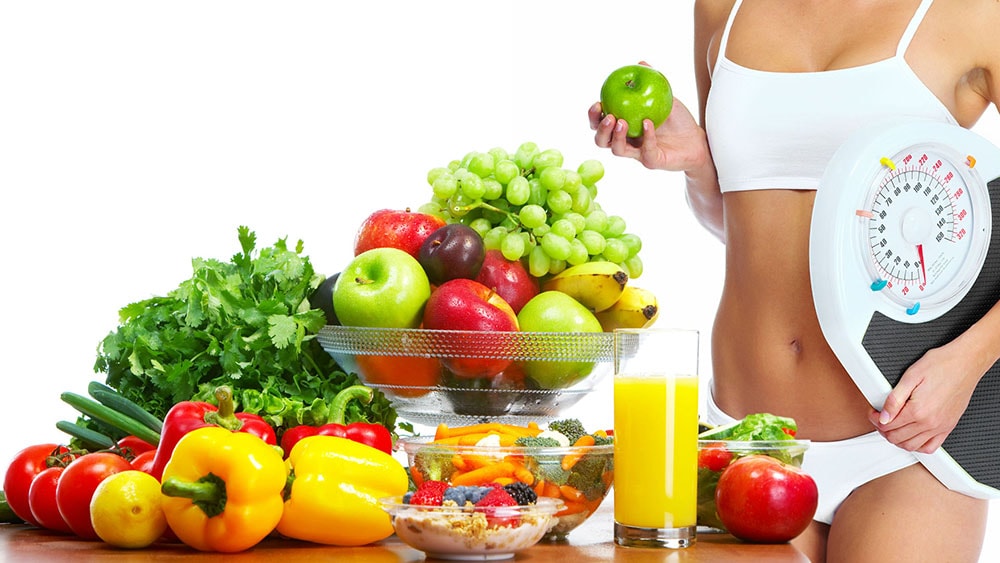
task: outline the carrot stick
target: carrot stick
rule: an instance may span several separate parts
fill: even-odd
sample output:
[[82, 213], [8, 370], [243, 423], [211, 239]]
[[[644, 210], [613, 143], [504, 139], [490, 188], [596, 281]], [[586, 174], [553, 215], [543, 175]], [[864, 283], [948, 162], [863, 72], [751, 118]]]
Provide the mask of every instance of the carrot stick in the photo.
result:
[[[565, 455], [562, 459], [561, 464], [562, 469], [567, 471], [571, 470], [584, 454], [586, 452], [580, 451], [575, 451]], [[586, 434], [576, 440], [573, 445], [575, 447], [581, 447], [592, 446], [595, 444], [595, 440], [593, 436]]]
[[539, 480], [534, 487], [534, 491], [538, 497], [544, 496], [544, 493], [546, 484], [545, 480]]
[[584, 494], [576, 488], [569, 485], [563, 485], [559, 487], [559, 489], [561, 494], [565, 500], [577, 502], [582, 502], [586, 500], [586, 498]]
[[500, 445], [503, 447], [507, 447], [514, 446], [516, 441], [520, 436], [515, 435], [511, 434], [500, 434]]
[[567, 500], [564, 500], [565, 508], [556, 514], [558, 516], [563, 516], [571, 514], [579, 513], [587, 510], [587, 505], [584, 503]]
[[448, 436], [452, 436], [468, 434], [484, 434], [493, 431], [500, 434], [511, 434], [521, 436], [533, 436], [538, 434], [541, 430], [516, 425], [494, 422], [473, 424], [460, 427], [448, 428]]
[[485, 438], [491, 434], [489, 433], [474, 433], [470, 434], [466, 434], [458, 436], [458, 445], [470, 446], [477, 444], [481, 440]]
[[549, 482], [545, 482], [543, 494], [538, 496], [543, 496], [555, 498], [561, 498], [562, 496], [559, 486], [554, 483]]
[[469, 469], [477, 469], [498, 463], [498, 459], [496, 458], [485, 455], [470, 454], [466, 454], [462, 456]]
[[504, 486], [515, 482], [515, 479], [511, 477], [498, 477], [491, 482], [499, 484]]
[[518, 480], [530, 486], [534, 483], [534, 475], [520, 461], [511, 459], [512, 456], [509, 456], [504, 460], [511, 463], [514, 469], [513, 476]]
[[452, 485], [457, 486], [466, 486], [479, 485], [484, 483], [488, 483], [498, 478], [505, 477], [511, 477], [513, 474], [513, 466], [509, 463], [505, 462], [502, 462], [475, 469], [451, 478]]
[[441, 423], [436, 427], [435, 437], [435, 441], [445, 438], [447, 438], [450, 434], [449, 428], [445, 423]]
[[469, 467], [466, 461], [461, 454], [454, 454], [451, 459], [453, 465], [457, 470], [461, 471], [465, 471], [469, 469]]

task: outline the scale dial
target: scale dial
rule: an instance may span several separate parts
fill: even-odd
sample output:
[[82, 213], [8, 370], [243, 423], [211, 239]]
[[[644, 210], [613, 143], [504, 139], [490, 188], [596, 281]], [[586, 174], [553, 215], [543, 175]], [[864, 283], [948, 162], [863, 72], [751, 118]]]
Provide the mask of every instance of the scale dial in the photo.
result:
[[948, 310], [963, 297], [977, 276], [989, 245], [991, 225], [988, 196], [975, 169], [975, 157], [959, 155], [949, 148], [931, 143], [920, 143], [880, 158], [876, 176], [870, 184], [864, 207], [857, 210], [859, 242], [871, 283], [871, 288], [908, 316], [935, 316]]

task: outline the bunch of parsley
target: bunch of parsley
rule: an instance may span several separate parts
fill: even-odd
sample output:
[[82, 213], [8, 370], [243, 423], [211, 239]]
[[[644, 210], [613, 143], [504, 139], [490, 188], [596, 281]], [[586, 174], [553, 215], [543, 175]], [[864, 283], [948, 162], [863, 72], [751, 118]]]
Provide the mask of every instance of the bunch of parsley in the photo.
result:
[[[243, 225], [238, 230], [242, 250], [227, 263], [212, 259], [193, 258], [193, 276], [168, 294], [129, 304], [119, 311], [120, 325], [101, 341], [94, 370], [105, 373], [107, 384], [162, 419], [173, 404], [187, 400], [213, 401], [214, 388], [225, 383], [233, 389], [238, 410], [261, 415], [279, 430], [300, 424], [326, 424], [330, 402], [340, 389], [360, 383], [356, 375], [344, 373], [316, 339], [316, 333], [326, 323], [324, 312], [310, 307], [309, 298], [325, 277], [315, 273], [300, 240], [294, 249], [288, 249], [285, 238], [255, 253], [256, 235]], [[350, 403], [344, 422], [368, 421], [395, 430], [396, 412], [382, 393], [377, 392], [369, 405]]]

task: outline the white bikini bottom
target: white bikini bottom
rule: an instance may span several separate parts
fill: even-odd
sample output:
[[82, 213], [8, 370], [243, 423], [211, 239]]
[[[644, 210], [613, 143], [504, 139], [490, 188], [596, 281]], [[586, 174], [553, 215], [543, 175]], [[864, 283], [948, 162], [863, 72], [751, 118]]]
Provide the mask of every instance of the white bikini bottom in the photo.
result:
[[[892, 444], [877, 432], [873, 432], [845, 440], [826, 442], [812, 441], [804, 456], [802, 469], [816, 480], [819, 493], [819, 503], [814, 519], [830, 525], [838, 508], [854, 489], [875, 479], [916, 463], [917, 459], [913, 454]], [[711, 393], [707, 393], [707, 410], [705, 422], [714, 426], [732, 423], [735, 419], [721, 410], [715, 403]]]

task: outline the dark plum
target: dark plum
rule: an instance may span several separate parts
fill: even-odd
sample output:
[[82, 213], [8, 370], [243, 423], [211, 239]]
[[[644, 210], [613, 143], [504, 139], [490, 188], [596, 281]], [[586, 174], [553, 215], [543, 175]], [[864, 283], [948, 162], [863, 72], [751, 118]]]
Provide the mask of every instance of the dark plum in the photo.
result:
[[459, 222], [444, 226], [434, 231], [425, 239], [420, 248], [418, 258], [432, 284], [439, 285], [449, 280], [458, 278], [473, 279], [478, 275], [485, 258], [485, 247], [482, 237], [472, 228]]
[[323, 310], [327, 319], [327, 324], [332, 325], [340, 325], [339, 321], [333, 308], [333, 301], [332, 296], [333, 288], [339, 275], [339, 272], [326, 278], [309, 297], [310, 304], [312, 308]]

